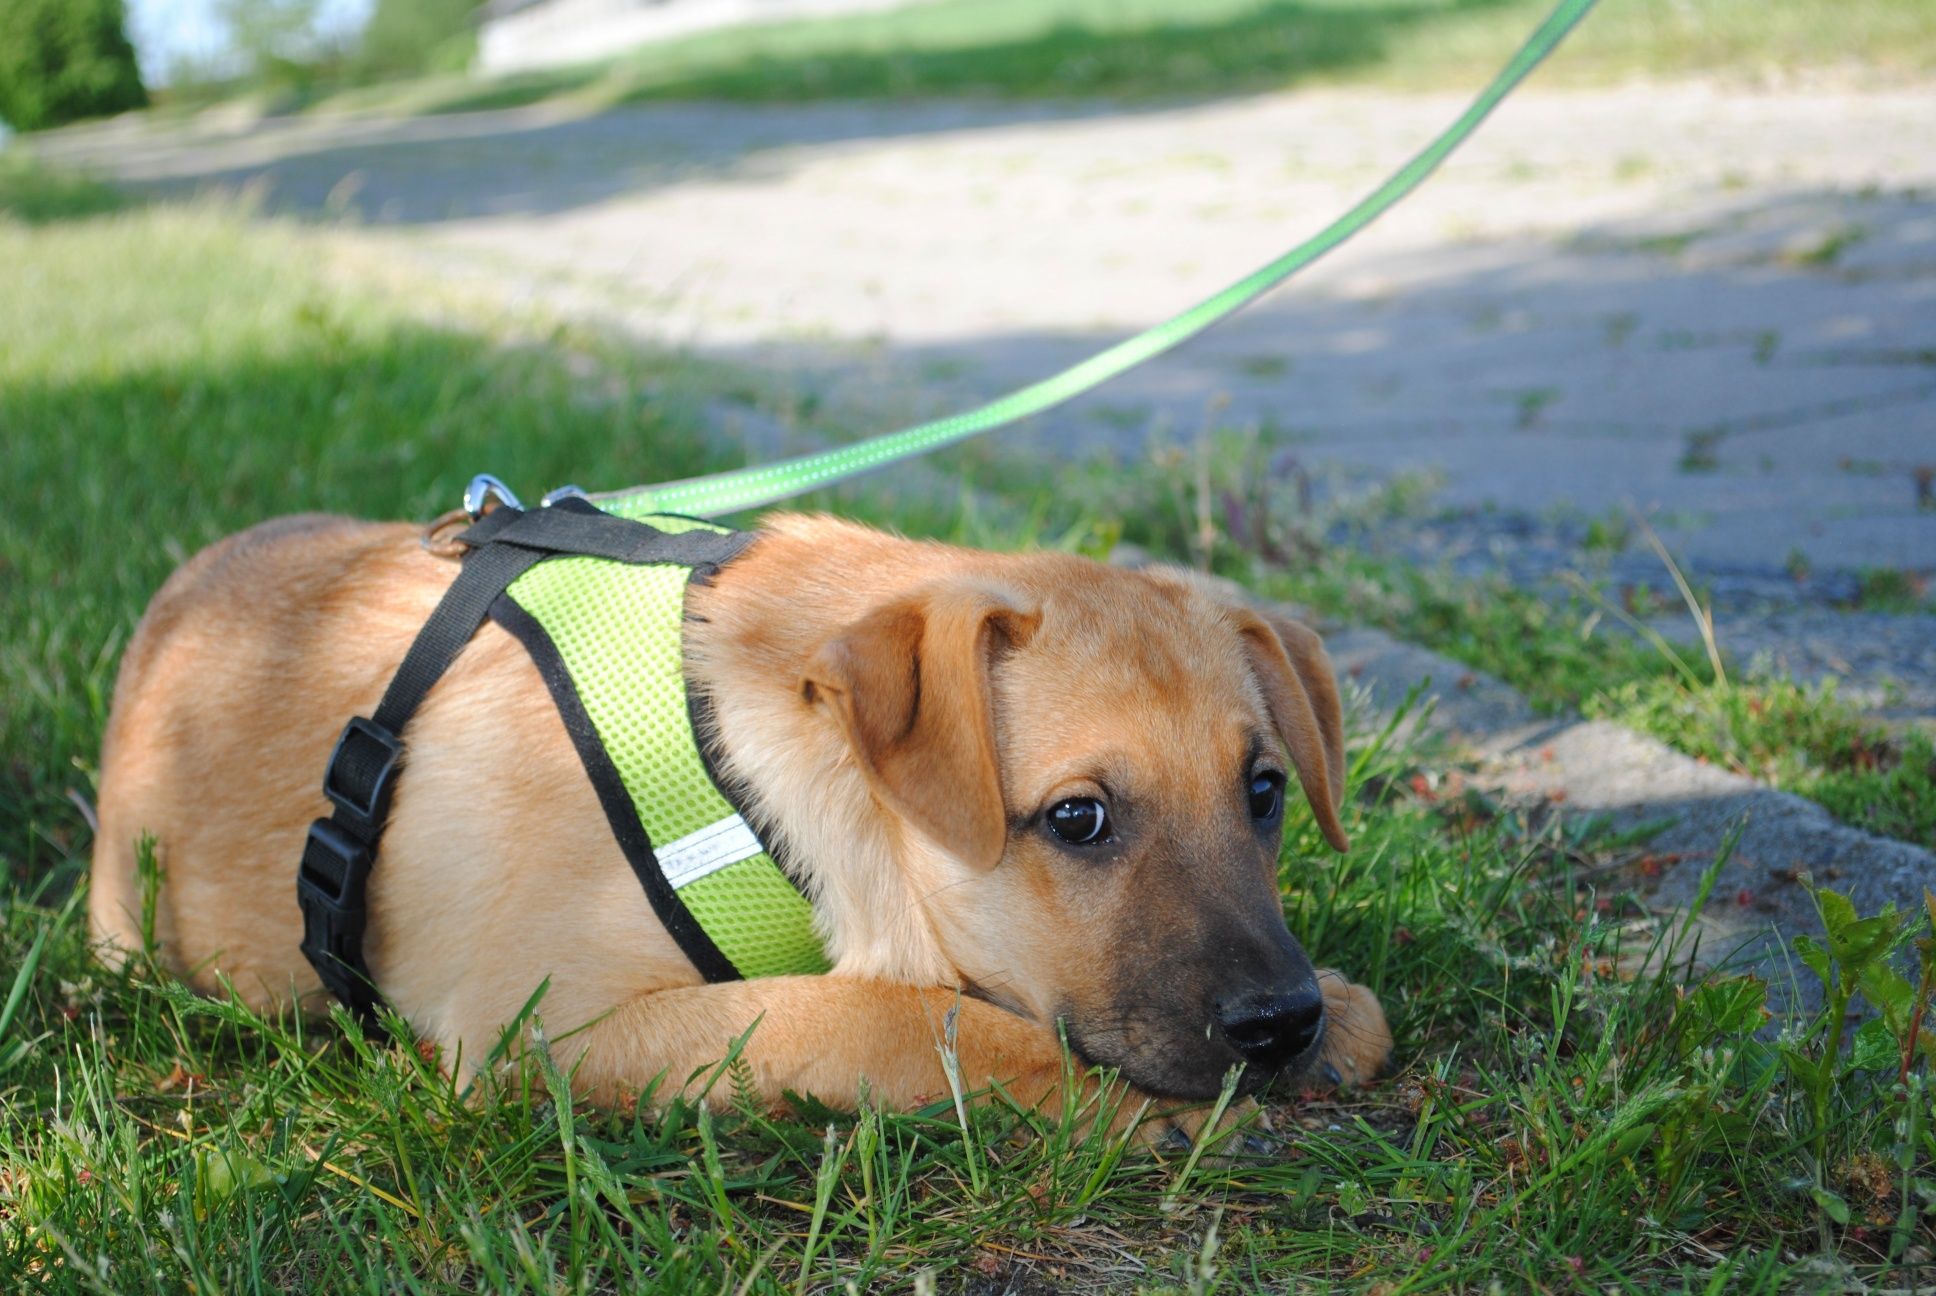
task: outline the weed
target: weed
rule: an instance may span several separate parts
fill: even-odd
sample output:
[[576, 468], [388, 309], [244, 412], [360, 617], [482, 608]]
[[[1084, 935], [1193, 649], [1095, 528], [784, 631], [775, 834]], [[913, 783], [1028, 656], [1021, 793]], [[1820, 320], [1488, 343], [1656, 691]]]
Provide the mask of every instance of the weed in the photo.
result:
[[1683, 451], [1677, 466], [1684, 472], [1695, 473], [1716, 471], [1720, 465], [1716, 451], [1727, 433], [1722, 429], [1704, 429], [1691, 431], [1685, 434]]
[[1863, 610], [1885, 612], [1914, 612], [1927, 610], [1929, 606], [1929, 577], [1923, 573], [1894, 567], [1865, 568], [1860, 574], [1855, 604]]
[[1562, 394], [1558, 388], [1542, 387], [1522, 390], [1512, 395], [1516, 411], [1516, 426], [1521, 430], [1527, 430], [1536, 426], [1546, 410], [1559, 400]]
[[1685, 230], [1636, 238], [1630, 245], [1633, 251], [1677, 259], [1694, 242], [1708, 231], [1702, 230]]
[[1241, 357], [1237, 362], [1238, 371], [1248, 377], [1262, 379], [1273, 379], [1283, 377], [1291, 371], [1291, 362], [1288, 357], [1274, 354], [1258, 354]]
[[1658, 169], [1652, 158], [1639, 154], [1628, 153], [1622, 155], [1615, 161], [1613, 172], [1615, 179], [1624, 182], [1632, 182], [1652, 176]]
[[[1797, 1038], [1785, 1039], [1777, 1048], [1784, 1070], [1806, 1097], [1806, 1140], [1813, 1154], [1808, 1192], [1821, 1211], [1820, 1236], [1831, 1237], [1830, 1226], [1848, 1227], [1857, 1209], [1892, 1205], [1893, 1166], [1901, 1168], [1900, 1214], [1877, 1215], [1874, 1222], [1891, 1229], [1887, 1255], [1899, 1260], [1917, 1231], [1914, 1218], [1922, 1205], [1914, 1176], [1916, 1127], [1926, 1116], [1923, 1099], [1928, 1063], [1936, 1060], [1936, 1037], [1921, 1029], [1936, 975], [1936, 893], [1927, 894], [1928, 936], [1918, 942], [1921, 970], [1913, 985], [1897, 971], [1892, 959], [1916, 915], [1899, 915], [1892, 904], [1874, 916], [1859, 918], [1853, 904], [1839, 893], [1810, 887], [1825, 936], [1823, 943], [1804, 935], [1794, 939], [1795, 952], [1826, 989], [1823, 1007]], [[1862, 1073], [1893, 1077], [1895, 1083], [1876, 1095], [1890, 1119], [1884, 1161], [1875, 1148], [1841, 1153], [1842, 1160], [1831, 1161], [1832, 1138], [1844, 1094], [1860, 1088], [1883, 1089]], [[1858, 1028], [1846, 1053], [1840, 1045], [1860, 1004], [1871, 1014]], [[1864, 1192], [1871, 1200], [1854, 1208], [1830, 1177]], [[1925, 1185], [1922, 1194], [1936, 1205], [1936, 1185]]]
[[1590, 520], [1581, 542], [1584, 549], [1589, 552], [1614, 553], [1624, 552], [1631, 543], [1633, 532], [1631, 520], [1625, 511], [1615, 509]]
[[1784, 252], [1781, 258], [1783, 264], [1797, 267], [1820, 268], [1834, 266], [1846, 251], [1866, 241], [1871, 236], [1867, 228], [1857, 224], [1842, 224], [1822, 233], [1806, 243]]
[[924, 360], [920, 366], [920, 373], [924, 383], [941, 384], [958, 380], [969, 374], [970, 366], [966, 360], [958, 357], [938, 356]]
[[1148, 405], [1127, 405], [1102, 402], [1092, 408], [1089, 416], [1102, 425], [1117, 431], [1133, 431], [1147, 428], [1155, 416]]
[[1616, 349], [1624, 347], [1639, 325], [1639, 315], [1630, 311], [1620, 311], [1604, 316], [1602, 322], [1605, 341], [1608, 346]]

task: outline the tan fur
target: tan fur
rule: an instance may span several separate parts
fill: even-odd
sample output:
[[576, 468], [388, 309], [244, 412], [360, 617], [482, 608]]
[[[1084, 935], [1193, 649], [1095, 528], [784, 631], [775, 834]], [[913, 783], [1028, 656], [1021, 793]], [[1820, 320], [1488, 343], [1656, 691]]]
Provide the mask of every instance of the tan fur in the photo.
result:
[[[757, 1022], [745, 1055], [764, 1098], [791, 1089], [849, 1102], [864, 1084], [887, 1103], [913, 1105], [944, 1091], [935, 1040], [952, 1006], [968, 1083], [1003, 1080], [1026, 1102], [1049, 1098], [1060, 1073], [1059, 1016], [1105, 1061], [1162, 1093], [1197, 1094], [1217, 1059], [1191, 1053], [1189, 1007], [1217, 988], [1207, 948], [1282, 933], [1272, 844], [1253, 841], [1240, 787], [1247, 752], [1286, 751], [1328, 837], [1341, 848], [1342, 738], [1336, 690], [1316, 637], [1295, 623], [1266, 621], [1165, 572], [1127, 573], [1064, 555], [1002, 556], [903, 540], [826, 518], [780, 517], [713, 583], [690, 591], [687, 675], [710, 696], [727, 767], [801, 876], [835, 967], [829, 976], [704, 985], [654, 915], [617, 846], [543, 684], [521, 647], [492, 625], [482, 629], [410, 723], [407, 761], [373, 878], [367, 960], [387, 999], [461, 1072], [476, 1064], [543, 978], [551, 982], [539, 1010], [584, 1093], [612, 1101], [665, 1074], [669, 1093]], [[94, 931], [110, 953], [140, 944], [135, 841], [152, 832], [164, 874], [155, 928], [162, 957], [206, 992], [227, 981], [252, 1004], [322, 1006], [321, 988], [302, 957], [293, 879], [308, 821], [326, 811], [319, 776], [344, 719], [369, 712], [456, 568], [421, 551], [416, 528], [306, 516], [268, 523], [198, 554], [158, 594], [127, 652], [105, 741], [91, 908]], [[1091, 865], [1056, 848], [1032, 822], [1054, 798], [1096, 794], [1101, 780], [1126, 807], [1135, 849]], [[1349, 1078], [1374, 1074], [1391, 1042], [1373, 996], [1328, 975], [1324, 1058]]]

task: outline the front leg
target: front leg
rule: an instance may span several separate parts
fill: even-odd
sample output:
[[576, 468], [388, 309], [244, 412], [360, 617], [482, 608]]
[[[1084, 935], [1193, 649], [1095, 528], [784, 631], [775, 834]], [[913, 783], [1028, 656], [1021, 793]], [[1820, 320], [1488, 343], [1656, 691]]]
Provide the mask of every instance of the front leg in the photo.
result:
[[1380, 1002], [1369, 988], [1352, 983], [1335, 970], [1325, 969], [1317, 973], [1326, 1008], [1326, 1024], [1316, 1076], [1325, 1083], [1356, 1085], [1375, 1079], [1389, 1061], [1394, 1043]]
[[[642, 995], [561, 1042], [562, 1064], [576, 1066], [574, 1089], [596, 1103], [615, 1104], [663, 1074], [662, 1096], [694, 1096], [715, 1063], [751, 1028], [740, 1055], [755, 1098], [778, 1106], [787, 1091], [810, 1094], [833, 1105], [851, 1107], [863, 1085], [880, 1103], [898, 1109], [918, 1106], [950, 1093], [940, 1054], [947, 1013], [959, 1003], [954, 1041], [964, 1088], [975, 1089], [1000, 1081], [1019, 1102], [1037, 1105], [1060, 1088], [1060, 1050], [1054, 1033], [1033, 1022], [955, 992], [830, 975], [768, 978], [671, 989]], [[718, 1105], [731, 1095], [729, 1086], [716, 1086], [709, 1100]]]
[[[696, 1096], [720, 1059], [752, 1028], [739, 1055], [756, 1101], [779, 1107], [790, 1090], [850, 1110], [863, 1088], [881, 1105], [906, 1111], [951, 1094], [941, 1057], [948, 1012], [956, 1008], [955, 1049], [964, 1091], [985, 1090], [997, 1082], [1018, 1104], [1054, 1115], [1063, 1101], [1061, 1044], [1053, 1029], [951, 990], [825, 975], [769, 978], [671, 989], [643, 995], [559, 1041], [560, 1063], [573, 1073], [574, 1090], [594, 1103], [623, 1105], [662, 1074], [658, 1097]], [[1156, 1141], [1177, 1130], [1194, 1135], [1203, 1113], [1154, 1099], [1140, 1138]], [[1147, 1096], [1131, 1088], [1124, 1096], [1114, 1124], [1119, 1129], [1137, 1114]], [[729, 1102], [734, 1088], [723, 1082], [712, 1087], [705, 1100], [716, 1108]], [[1077, 1063], [1080, 1097], [1094, 1092], [1095, 1084]]]

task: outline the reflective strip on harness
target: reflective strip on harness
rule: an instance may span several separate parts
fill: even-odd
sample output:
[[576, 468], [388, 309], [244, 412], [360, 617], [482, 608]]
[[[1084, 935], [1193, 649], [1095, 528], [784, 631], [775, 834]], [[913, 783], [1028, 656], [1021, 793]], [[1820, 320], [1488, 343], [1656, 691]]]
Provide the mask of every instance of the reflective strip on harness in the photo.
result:
[[764, 851], [763, 845], [742, 817], [735, 815], [654, 850], [667, 882], [676, 890], [682, 889], [721, 869]]

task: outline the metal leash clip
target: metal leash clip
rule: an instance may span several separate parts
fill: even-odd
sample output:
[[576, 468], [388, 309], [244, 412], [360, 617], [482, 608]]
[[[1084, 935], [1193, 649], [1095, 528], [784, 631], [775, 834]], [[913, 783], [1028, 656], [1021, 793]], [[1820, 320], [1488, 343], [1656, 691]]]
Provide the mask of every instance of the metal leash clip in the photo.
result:
[[491, 474], [481, 473], [473, 477], [463, 495], [463, 507], [473, 522], [480, 519], [497, 503], [521, 510], [523, 505], [516, 495], [500, 480]]
[[500, 480], [491, 474], [477, 474], [466, 488], [461, 505], [442, 514], [426, 527], [420, 539], [425, 551], [439, 558], [461, 559], [470, 548], [456, 539], [459, 534], [494, 508], [500, 505], [522, 510], [522, 506], [517, 496]]

